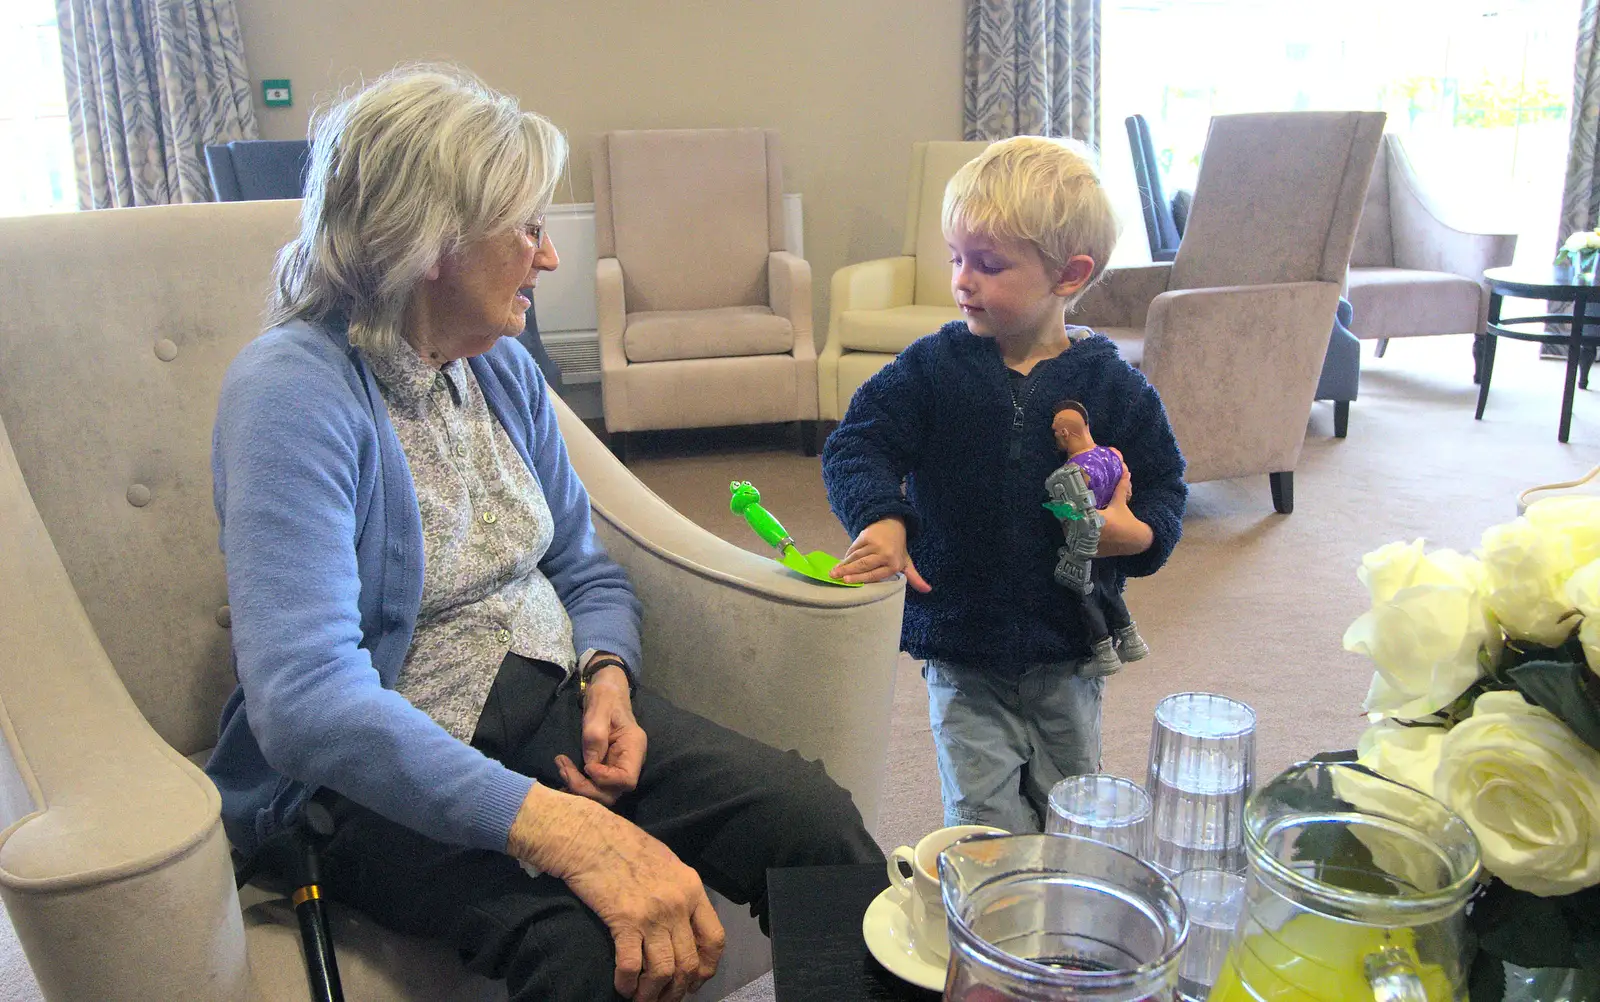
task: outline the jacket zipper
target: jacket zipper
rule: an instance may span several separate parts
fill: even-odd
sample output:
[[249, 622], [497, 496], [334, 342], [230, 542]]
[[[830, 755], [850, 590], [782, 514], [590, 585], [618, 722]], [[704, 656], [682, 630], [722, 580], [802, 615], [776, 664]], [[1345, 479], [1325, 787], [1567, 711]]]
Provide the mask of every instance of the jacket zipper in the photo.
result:
[[[1023, 391], [1020, 397], [1008, 371], [1005, 376], [1013, 404], [1010, 447], [1003, 496], [1007, 514], [1008, 539], [1007, 544], [1009, 553], [1015, 554], [1020, 533], [1016, 513], [1017, 505], [1014, 498], [1023, 452], [1023, 435], [1025, 424], [1025, 409], [1037, 388], [1038, 364], [1023, 379]], [[1009, 657], [1011, 663], [1015, 664], [1020, 654], [1021, 625], [1018, 619], [1013, 615], [1010, 632]], [[1021, 610], [1016, 574], [1010, 577], [1010, 609]]]

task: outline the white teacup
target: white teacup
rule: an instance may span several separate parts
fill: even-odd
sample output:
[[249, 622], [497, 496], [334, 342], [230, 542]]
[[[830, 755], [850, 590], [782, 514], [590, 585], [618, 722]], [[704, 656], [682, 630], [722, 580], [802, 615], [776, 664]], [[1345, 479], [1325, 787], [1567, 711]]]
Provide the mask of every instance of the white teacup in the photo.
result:
[[918, 951], [941, 963], [948, 959], [949, 947], [947, 920], [942, 900], [937, 860], [942, 851], [961, 839], [980, 834], [1007, 834], [1003, 829], [983, 825], [961, 825], [938, 829], [922, 838], [915, 847], [899, 846], [888, 855], [888, 878], [899, 893], [900, 903], [907, 913], [912, 941]]

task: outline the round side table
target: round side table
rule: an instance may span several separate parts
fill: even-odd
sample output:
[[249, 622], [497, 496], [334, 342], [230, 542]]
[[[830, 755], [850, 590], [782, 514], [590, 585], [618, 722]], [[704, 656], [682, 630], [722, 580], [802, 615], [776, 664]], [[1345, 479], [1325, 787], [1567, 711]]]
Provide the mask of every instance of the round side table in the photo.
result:
[[[1553, 266], [1538, 268], [1512, 266], [1488, 269], [1483, 273], [1491, 293], [1486, 327], [1475, 344], [1480, 386], [1475, 418], [1482, 419], [1487, 402], [1497, 339], [1501, 337], [1566, 347], [1567, 361], [1558, 435], [1559, 442], [1568, 442], [1576, 387], [1587, 390], [1590, 370], [1600, 343], [1600, 287], [1576, 276], [1558, 275]], [[1508, 318], [1501, 317], [1502, 300], [1505, 296], [1572, 303], [1571, 314], [1545, 314]], [[1511, 324], [1562, 323], [1569, 325], [1569, 334], [1534, 333], [1509, 329]]]

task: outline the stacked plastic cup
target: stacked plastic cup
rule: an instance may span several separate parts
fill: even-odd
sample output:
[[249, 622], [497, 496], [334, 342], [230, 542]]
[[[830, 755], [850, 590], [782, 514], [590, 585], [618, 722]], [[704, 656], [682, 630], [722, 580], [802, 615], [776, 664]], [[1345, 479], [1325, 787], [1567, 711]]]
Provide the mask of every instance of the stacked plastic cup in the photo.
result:
[[1148, 861], [1172, 876], [1189, 869], [1212, 868], [1240, 872], [1246, 867], [1242, 838], [1245, 804], [1254, 787], [1256, 713], [1246, 704], [1217, 694], [1192, 692], [1166, 696], [1156, 707], [1146, 785], [1152, 804], [1152, 841]]
[[1046, 824], [1046, 832], [1087, 837], [1122, 850], [1141, 859], [1148, 855], [1151, 802], [1145, 790], [1132, 781], [1108, 774], [1094, 773], [1069, 777], [1060, 781], [1052, 788], [1048, 799], [1050, 815]]

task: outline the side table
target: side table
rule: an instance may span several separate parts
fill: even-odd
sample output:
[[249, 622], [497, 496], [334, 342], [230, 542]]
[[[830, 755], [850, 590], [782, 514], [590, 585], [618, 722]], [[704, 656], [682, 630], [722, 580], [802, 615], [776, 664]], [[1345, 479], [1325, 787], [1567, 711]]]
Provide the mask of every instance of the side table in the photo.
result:
[[767, 882], [776, 1002], [938, 1002], [942, 995], [909, 984], [884, 969], [871, 955], [862, 936], [862, 920], [871, 901], [888, 886], [887, 872], [882, 864], [863, 864], [769, 869]]
[[[1546, 344], [1564, 345], [1567, 349], [1567, 361], [1558, 435], [1558, 441], [1568, 442], [1575, 388], [1588, 389], [1589, 372], [1600, 344], [1600, 315], [1590, 315], [1591, 304], [1600, 309], [1600, 288], [1576, 277], [1559, 276], [1553, 267], [1527, 268], [1512, 266], [1485, 270], [1484, 276], [1491, 293], [1486, 326], [1475, 347], [1478, 361], [1479, 393], [1475, 418], [1481, 420], [1487, 403], [1497, 338], [1503, 337]], [[1511, 318], [1501, 317], [1502, 299], [1507, 296], [1573, 303], [1572, 314], [1544, 314]], [[1568, 323], [1570, 332], [1565, 335], [1510, 330], [1510, 324]]]

